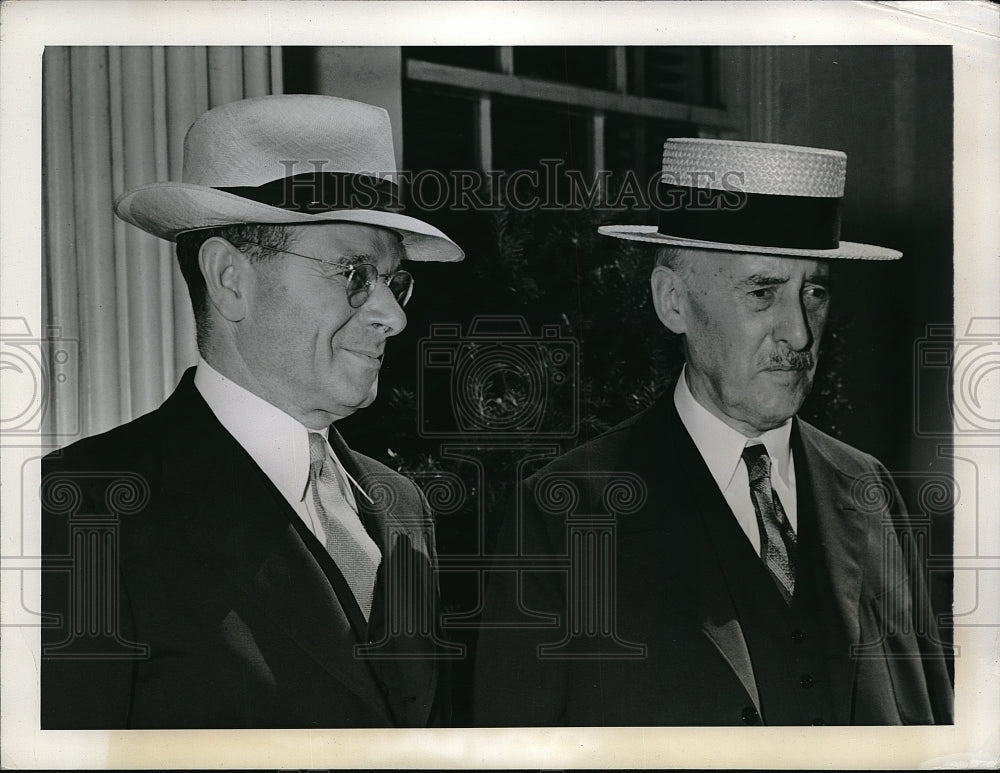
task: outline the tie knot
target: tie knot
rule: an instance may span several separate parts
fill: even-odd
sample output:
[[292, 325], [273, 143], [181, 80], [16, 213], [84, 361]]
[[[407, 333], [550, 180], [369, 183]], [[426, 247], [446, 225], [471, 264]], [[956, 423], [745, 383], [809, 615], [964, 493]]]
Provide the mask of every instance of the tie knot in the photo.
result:
[[318, 472], [322, 467], [327, 457], [327, 452], [326, 441], [319, 433], [313, 432], [309, 432], [310, 469]]
[[749, 479], [751, 483], [755, 483], [765, 479], [769, 479], [770, 465], [770, 458], [765, 447], [762, 443], [753, 445], [747, 445], [742, 452], [742, 457], [747, 467]]

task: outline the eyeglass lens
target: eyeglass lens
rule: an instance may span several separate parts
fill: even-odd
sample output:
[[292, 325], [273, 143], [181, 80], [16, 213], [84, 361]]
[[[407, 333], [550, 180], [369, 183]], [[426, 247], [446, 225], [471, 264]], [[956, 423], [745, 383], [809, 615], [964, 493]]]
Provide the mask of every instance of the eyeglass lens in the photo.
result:
[[[347, 291], [349, 302], [352, 308], [358, 308], [366, 302], [375, 284], [380, 278], [376, 267], [370, 264], [361, 264], [354, 267], [350, 276]], [[412, 276], [408, 272], [401, 270], [393, 273], [387, 279], [387, 286], [401, 307], [405, 306], [412, 294], [413, 284]]]

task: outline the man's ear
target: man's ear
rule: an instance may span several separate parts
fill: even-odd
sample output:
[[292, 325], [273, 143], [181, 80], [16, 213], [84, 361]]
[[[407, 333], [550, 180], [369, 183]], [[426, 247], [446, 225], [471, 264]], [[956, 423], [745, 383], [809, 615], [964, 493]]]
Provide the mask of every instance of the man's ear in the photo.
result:
[[199, 266], [206, 283], [207, 291], [213, 305], [226, 320], [237, 323], [247, 315], [247, 294], [252, 278], [252, 271], [248, 259], [240, 250], [224, 239], [213, 236], [205, 241], [199, 250]]
[[678, 334], [686, 333], [686, 323], [684, 298], [686, 290], [684, 279], [680, 273], [664, 265], [656, 265], [652, 271], [651, 278], [652, 300], [657, 315], [661, 322], [671, 331]]

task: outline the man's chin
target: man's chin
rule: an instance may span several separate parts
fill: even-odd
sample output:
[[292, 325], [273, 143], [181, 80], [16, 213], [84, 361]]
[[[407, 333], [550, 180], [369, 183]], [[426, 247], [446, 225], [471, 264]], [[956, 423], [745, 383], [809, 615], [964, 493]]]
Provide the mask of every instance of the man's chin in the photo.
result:
[[762, 411], [758, 423], [758, 429], [765, 431], [781, 426], [798, 413], [804, 401], [804, 394], [801, 398], [797, 396], [766, 406]]
[[[761, 432], [770, 430], [782, 425], [795, 415], [803, 404], [811, 386], [811, 380], [803, 377], [802, 371], [768, 371], [765, 375], [770, 383], [758, 387], [754, 401], [748, 405], [753, 415], [751, 425]], [[775, 377], [775, 373], [783, 374]]]
[[338, 419], [344, 419], [369, 406], [373, 403], [377, 395], [377, 379], [368, 392], [362, 392], [359, 387], [356, 399], [349, 399], [344, 395], [340, 395], [335, 404], [325, 409], [331, 414], [338, 417]]
[[377, 396], [378, 386], [378, 380], [376, 377], [370, 389], [356, 406], [354, 410], [360, 410], [369, 406], [374, 402]]

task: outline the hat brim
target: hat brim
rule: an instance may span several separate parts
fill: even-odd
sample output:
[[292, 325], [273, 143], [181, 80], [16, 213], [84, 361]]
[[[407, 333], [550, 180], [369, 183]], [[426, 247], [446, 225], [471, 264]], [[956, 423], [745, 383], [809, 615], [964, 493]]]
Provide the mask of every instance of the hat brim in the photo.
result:
[[118, 216], [139, 228], [163, 239], [174, 241], [177, 235], [186, 231], [244, 223], [290, 224], [351, 223], [383, 227], [401, 234], [407, 260], [453, 262], [464, 259], [463, 250], [438, 229], [418, 219], [392, 212], [361, 209], [336, 210], [313, 214], [285, 210], [208, 187], [182, 183], [165, 182], [146, 185], [128, 191], [115, 201], [115, 211]]
[[607, 225], [598, 227], [599, 234], [626, 240], [658, 244], [746, 253], [757, 253], [786, 256], [831, 259], [868, 260], [895, 260], [902, 257], [902, 252], [869, 244], [840, 241], [837, 249], [817, 250], [736, 244], [686, 239], [660, 233], [655, 226], [631, 225]]

